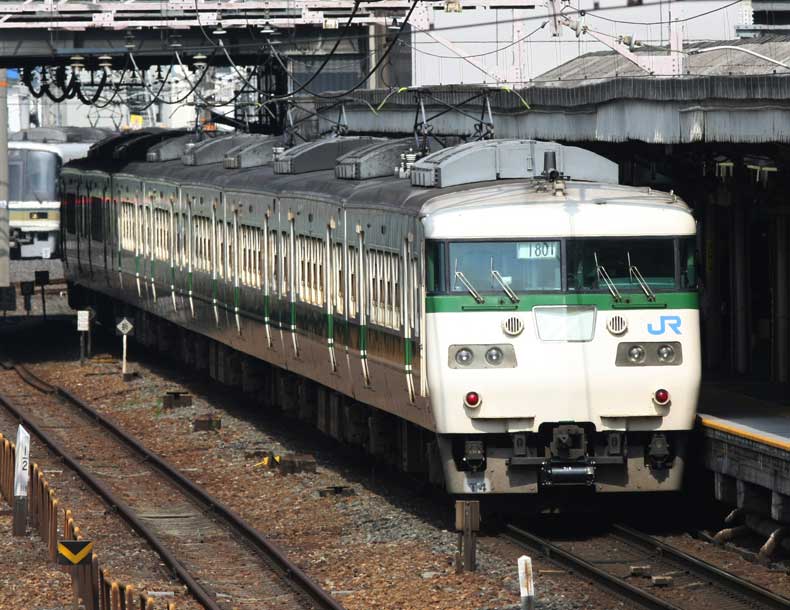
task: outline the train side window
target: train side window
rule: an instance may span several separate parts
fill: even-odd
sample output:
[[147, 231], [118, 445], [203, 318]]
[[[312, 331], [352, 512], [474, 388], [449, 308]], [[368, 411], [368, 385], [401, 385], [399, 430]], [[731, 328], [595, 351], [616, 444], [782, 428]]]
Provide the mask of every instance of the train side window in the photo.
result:
[[335, 310], [338, 314], [343, 315], [345, 310], [345, 297], [346, 293], [344, 273], [343, 250], [343, 243], [335, 243], [332, 247], [333, 262], [331, 267], [336, 271], [333, 275], [335, 284], [333, 292], [335, 299]]
[[240, 225], [238, 229], [239, 279], [240, 283], [251, 287], [260, 288], [262, 279], [261, 272], [261, 232], [258, 228], [247, 225]]
[[266, 235], [265, 231], [263, 229], [255, 228], [253, 229], [254, 235], [254, 270], [253, 268], [255, 286], [260, 289], [263, 287], [263, 263], [264, 259], [263, 246]]
[[154, 237], [153, 250], [153, 259], [165, 262], [169, 261], [169, 250], [168, 246], [169, 240], [169, 220], [167, 212], [161, 209], [154, 209], [152, 214], [153, 218], [153, 233]]
[[323, 283], [324, 279], [324, 260], [323, 251], [325, 246], [322, 239], [305, 236], [298, 236], [297, 241], [297, 259], [299, 263], [297, 267], [298, 275], [298, 283], [300, 300], [304, 302], [319, 306], [324, 305], [324, 288]]
[[359, 257], [357, 248], [353, 246], [349, 246], [348, 251], [348, 269], [349, 317], [355, 318], [358, 314], [358, 263]]
[[69, 193], [66, 195], [65, 208], [66, 231], [71, 234], [76, 234], [76, 197], [73, 193]]
[[377, 281], [378, 277], [377, 263], [379, 258], [379, 253], [371, 248], [367, 248], [365, 254], [364, 263], [365, 261], [365, 285], [366, 306], [365, 311], [369, 318], [368, 322], [377, 324], [379, 323], [378, 308], [378, 297], [377, 293], [378, 283]]
[[215, 224], [216, 250], [216, 258], [215, 265], [217, 278], [224, 279], [225, 257], [225, 247], [224, 224], [223, 220], [218, 220]]
[[121, 206], [121, 248], [126, 251], [133, 252], [135, 240], [134, 231], [134, 204], [130, 202], [122, 201]]
[[446, 265], [446, 257], [445, 242], [434, 240], [426, 240], [426, 291], [429, 293], [441, 293], [446, 291], [445, 285]]
[[226, 278], [230, 283], [233, 279], [234, 273], [236, 272], [234, 251], [235, 252], [234, 232], [232, 223], [226, 221], [225, 226], [226, 261], [225, 263], [226, 267]]
[[91, 238], [96, 241], [104, 241], [103, 220], [103, 202], [100, 197], [92, 196], [90, 198], [90, 224]]
[[366, 291], [367, 297], [367, 310], [370, 315], [370, 322], [398, 330], [401, 326], [400, 277], [401, 256], [397, 253], [370, 248], [367, 252], [367, 261], [366, 265], [367, 273]]
[[696, 238], [693, 236], [679, 239], [679, 255], [680, 277], [680, 289], [696, 289], [698, 286], [698, 270], [697, 261]]
[[243, 225], [237, 225], [237, 238], [236, 249], [238, 257], [238, 261], [236, 273], [237, 281], [243, 285], [249, 285], [248, 271], [249, 271], [248, 249], [247, 236], [247, 228]]
[[268, 249], [269, 259], [268, 264], [270, 276], [270, 286], [273, 294], [279, 294], [280, 290], [279, 282], [279, 251], [278, 234], [276, 230], [271, 230], [268, 235]]
[[281, 242], [280, 247], [281, 257], [281, 294], [285, 296], [289, 295], [289, 279], [291, 274], [290, 272], [289, 261], [290, 257], [289, 234], [285, 231], [281, 231]]

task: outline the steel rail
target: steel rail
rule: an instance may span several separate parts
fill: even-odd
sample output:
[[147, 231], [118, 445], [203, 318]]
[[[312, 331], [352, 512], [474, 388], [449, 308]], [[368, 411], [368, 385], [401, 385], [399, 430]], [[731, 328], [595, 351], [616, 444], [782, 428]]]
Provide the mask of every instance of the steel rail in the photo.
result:
[[[246, 541], [251, 542], [261, 556], [275, 565], [296, 589], [306, 594], [323, 610], [346, 610], [284, 554], [278, 547], [265, 538], [231, 509], [211, 496], [201, 487], [182, 475], [173, 465], [149, 450], [139, 441], [90, 407], [81, 399], [62, 387], [53, 385], [39, 378], [26, 367], [2, 362], [0, 366], [7, 369], [13, 368], [23, 381], [45, 393], [52, 393], [77, 407], [86, 415], [92, 418], [147, 461], [154, 464], [161, 472], [174, 482], [196, 501], [218, 515]], [[78, 461], [11, 402], [8, 397], [0, 392], [0, 402], [52, 449], [100, 495], [126, 519], [134, 529], [150, 543], [165, 562], [178, 575], [200, 603], [210, 610], [223, 610], [203, 587], [194, 579], [186, 568], [161, 542], [158, 538], [136, 515], [133, 509], [120, 499], [99, 480], [82, 468]]]
[[596, 584], [615, 596], [626, 599], [647, 610], [681, 610], [680, 608], [601, 569], [589, 562], [563, 549], [547, 540], [528, 532], [513, 525], [507, 525], [507, 532], [501, 535], [508, 540], [519, 546], [532, 548], [542, 553], [550, 560], [574, 572], [592, 580]]
[[99, 480], [82, 468], [78, 461], [56, 441], [46, 433], [21, 410], [4, 394], [0, 392], [0, 403], [40, 439], [87, 483], [94, 491], [116, 511], [154, 548], [166, 565], [171, 568], [192, 594], [207, 610], [224, 610], [213, 598], [192, 576], [183, 564], [162, 544], [158, 538], [136, 515], [134, 511]]
[[656, 552], [687, 570], [713, 582], [721, 587], [750, 600], [757, 604], [759, 608], [787, 610], [790, 606], [790, 599], [778, 595], [766, 589], [686, 553], [653, 537], [623, 525], [617, 524], [613, 526], [615, 535], [630, 543]]

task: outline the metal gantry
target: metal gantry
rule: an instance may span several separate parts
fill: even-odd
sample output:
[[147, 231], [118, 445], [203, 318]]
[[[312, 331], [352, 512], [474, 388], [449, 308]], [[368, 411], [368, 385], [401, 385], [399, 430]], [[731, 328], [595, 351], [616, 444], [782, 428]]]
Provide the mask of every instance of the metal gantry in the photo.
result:
[[[226, 28], [262, 27], [267, 23], [276, 28], [292, 28], [305, 25], [317, 26], [326, 29], [337, 29], [352, 13], [355, 4], [354, 0], [247, 0], [226, 2], [199, 0], [170, 0], [163, 2], [104, 0], [89, 2], [42, 0], [0, 1], [0, 29], [40, 29], [52, 31], [80, 31], [94, 29], [121, 30], [131, 28], [156, 28], [185, 29], [221, 25]], [[413, 4], [413, 0], [380, 0], [361, 3], [359, 10], [352, 20], [353, 25], [383, 25], [407, 12]], [[499, 0], [492, 2], [421, 0], [435, 10], [450, 11], [479, 8], [502, 9], [533, 8], [534, 4], [526, 3], [522, 0]]]

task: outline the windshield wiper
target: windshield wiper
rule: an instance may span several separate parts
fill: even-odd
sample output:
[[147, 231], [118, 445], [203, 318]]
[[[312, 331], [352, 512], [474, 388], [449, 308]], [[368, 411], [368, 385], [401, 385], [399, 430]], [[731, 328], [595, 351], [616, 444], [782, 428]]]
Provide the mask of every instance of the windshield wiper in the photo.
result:
[[599, 264], [597, 253], [598, 252], [594, 251], [594, 259], [598, 278], [604, 282], [615, 301], [621, 302], [622, 298], [620, 294], [605, 268]]
[[627, 252], [627, 256], [630, 278], [637, 282], [649, 301], [656, 301], [656, 295], [636, 266], [631, 263], [630, 252]]
[[455, 273], [455, 277], [465, 286], [467, 290], [478, 304], [481, 304], [485, 302], [485, 298], [481, 295], [461, 271], [457, 270], [457, 259], [455, 262], [456, 269]]
[[502, 288], [512, 303], [519, 303], [520, 299], [515, 293], [507, 284], [502, 277], [498, 270], [494, 269], [493, 264], [493, 258], [491, 258], [491, 268], [490, 270], [491, 274], [497, 282]]

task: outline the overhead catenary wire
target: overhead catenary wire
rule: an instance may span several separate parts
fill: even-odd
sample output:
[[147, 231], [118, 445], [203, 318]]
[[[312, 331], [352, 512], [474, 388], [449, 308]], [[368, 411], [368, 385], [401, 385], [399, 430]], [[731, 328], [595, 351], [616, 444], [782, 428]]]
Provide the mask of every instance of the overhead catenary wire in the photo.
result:
[[[546, 14], [537, 14], [518, 17], [496, 21], [483, 21], [435, 27], [430, 30], [432, 33], [463, 30], [492, 26], [535, 21], [541, 21], [546, 19]], [[662, 0], [656, 0], [636, 5], [620, 5], [606, 6], [595, 9], [581, 9], [573, 8], [563, 11], [563, 16], [581, 15], [597, 16], [601, 13], [617, 10], [629, 11], [654, 6], [658, 7]], [[292, 41], [282, 41], [278, 42], [279, 47], [299, 46], [312, 41], [328, 42], [335, 37], [319, 36], [308, 36]], [[735, 0], [729, 3], [702, 13], [677, 20], [679, 23], [692, 21], [727, 9], [744, 0]], [[225, 46], [231, 51], [241, 51], [245, 49], [260, 49], [260, 42], [248, 42]], [[205, 51], [209, 49], [214, 49], [219, 45], [209, 39], [211, 47], [201, 46], [186, 47], [184, 51]], [[669, 22], [629, 22], [613, 20], [623, 24], [636, 25], [665, 25]], [[679, 0], [674, 4], [693, 4], [711, 1], [709, 0]], [[367, 39], [385, 38], [391, 35], [386, 33], [376, 34], [365, 34]], [[161, 55], [161, 51], [150, 51], [145, 54]], [[138, 58], [144, 54], [137, 52]]]
[[[641, 26], [658, 26], [667, 25], [671, 23], [684, 23], [698, 19], [727, 9], [735, 5], [740, 4], [744, 0], [733, 0], [732, 2], [705, 12], [683, 18], [675, 19], [671, 21], [665, 20], [650, 22], [644, 22], [615, 19], [602, 16], [598, 14], [602, 9], [584, 10], [580, 9], [576, 9], [579, 14], [583, 14], [605, 21], [617, 24]], [[661, 0], [658, 2], [649, 4], [657, 4], [661, 7]], [[689, 0], [681, 0], [684, 4]], [[640, 7], [647, 5], [635, 5]]]
[[[396, 44], [409, 47], [422, 54], [445, 59], [471, 59], [496, 53], [528, 39], [545, 26], [545, 16], [529, 16], [499, 21], [500, 24], [504, 23], [525, 22], [538, 19], [544, 19], [543, 23], [526, 35], [492, 51], [465, 55], [443, 55], [424, 50], [398, 39], [419, 0], [415, 0], [395, 37], [371, 70], [353, 87], [346, 91], [328, 95], [310, 91], [307, 87], [318, 75], [331, 58], [343, 39], [346, 28], [350, 27], [354, 15], [347, 21], [346, 26], [340, 36], [336, 37], [333, 51], [326, 55], [323, 59], [322, 67], [315, 71], [308, 80], [301, 82], [289, 71], [281, 56], [270, 43], [272, 54], [286, 73], [297, 84], [297, 89], [288, 94], [281, 96], [274, 96], [262, 104], [264, 108], [269, 103], [287, 99], [300, 91], [305, 91], [309, 94], [319, 98], [328, 99], [339, 99], [348, 96], [365, 84], [385, 60]], [[194, 92], [208, 106], [223, 106], [233, 102], [243, 93], [262, 92], [241, 73], [229, 50], [237, 51], [250, 45], [226, 45], [222, 39], [215, 44], [204, 30], [204, 36], [212, 45], [215, 54], [220, 49], [239, 77], [249, 89], [242, 88], [232, 100], [216, 104], [211, 103], [197, 92], [197, 88], [205, 77], [207, 69], [203, 72], [193, 86], [185, 72], [185, 79], [191, 86], [190, 91], [184, 96], [177, 100], [164, 100], [160, 95], [164, 89], [167, 78], [146, 108], [150, 107], [154, 100], [170, 104], [179, 104], [183, 102]], [[714, 13], [722, 11], [743, 1], [735, 0], [724, 5], [708, 11], [677, 20], [679, 22], [686, 22], [704, 17]], [[594, 11], [585, 11], [578, 9], [574, 9], [563, 12], [564, 16], [576, 14], [598, 17], [597, 13], [606, 10], [636, 8], [633, 6], [620, 6], [616, 7], [603, 7]], [[469, 24], [464, 24], [435, 28], [430, 32], [465, 29], [487, 25], [488, 21]], [[110, 78], [110, 84], [115, 91], [108, 101], [95, 104], [97, 108], [103, 108], [110, 104], [119, 93], [123, 82], [123, 74], [121, 80], [116, 86]], [[664, 22], [644, 22], [626, 21], [601, 17], [605, 20], [616, 23], [639, 25], [657, 25]], [[63, 95], [74, 97], [77, 93], [72, 82], [68, 82]], [[299, 41], [281, 43], [280, 47], [290, 45], [303, 45], [307, 38]], [[638, 6], [642, 7], [660, 4], [658, 2], [650, 2]], [[93, 98], [96, 103], [101, 96], [101, 93], [97, 91]], [[143, 78], [143, 84], [150, 94], [152, 91]], [[482, 69], [477, 64], [470, 62], [476, 69]], [[382, 35], [372, 34], [367, 38], [374, 38]], [[681, 0], [690, 3], [700, 0]], [[376, 112], [371, 105], [366, 102], [370, 109]], [[492, 75], [487, 74], [496, 80], [501, 80]], [[46, 94], [52, 96], [51, 92], [47, 89]], [[321, 38], [325, 41], [332, 40], [325, 37]], [[359, 3], [355, 3], [355, 11], [358, 7]], [[782, 64], [773, 60], [778, 66]], [[514, 81], [522, 83], [531, 81]], [[542, 78], [541, 82], [549, 82]], [[258, 47], [259, 55], [262, 48]], [[766, 61], [773, 61], [767, 57]], [[80, 99], [84, 97], [79, 93]], [[526, 105], [526, 100], [521, 101]], [[171, 65], [168, 75], [173, 66]]]
[[[400, 44], [407, 46], [424, 55], [442, 59], [473, 59], [498, 53], [508, 49], [523, 41], [527, 40], [546, 26], [549, 21], [544, 21], [541, 25], [520, 38], [502, 46], [489, 51], [479, 53], [463, 55], [442, 55], [419, 49], [417, 45], [412, 45], [404, 41], [400, 41]], [[444, 46], [442, 42], [434, 39], [432, 39], [434, 43]], [[433, 31], [417, 30], [421, 33], [429, 34]], [[490, 44], [490, 41], [479, 41], [483, 44]], [[468, 41], [464, 41], [464, 44], [468, 44]]]

